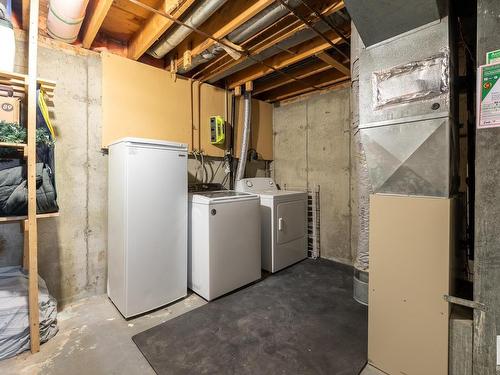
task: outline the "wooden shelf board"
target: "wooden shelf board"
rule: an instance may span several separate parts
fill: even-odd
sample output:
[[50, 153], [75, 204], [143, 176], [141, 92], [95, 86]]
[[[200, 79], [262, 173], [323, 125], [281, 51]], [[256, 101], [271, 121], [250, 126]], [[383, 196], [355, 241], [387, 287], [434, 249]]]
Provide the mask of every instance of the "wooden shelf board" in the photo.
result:
[[[28, 76], [24, 74], [8, 72], [0, 70], [0, 82], [4, 85], [9, 85], [14, 87], [16, 91], [26, 91]], [[45, 92], [50, 93], [55, 89], [56, 83], [55, 81], [39, 78], [37, 81]]]
[[[27, 215], [22, 215], [24, 216], [18, 216], [0, 217], [0, 223], [18, 222], [21, 221], [27, 220]], [[37, 219], [51, 218], [59, 216], [59, 212], [55, 212], [53, 213], [37, 214]]]
[[25, 149], [27, 146], [27, 144], [21, 143], [16, 143], [0, 142], [0, 147], [4, 147], [20, 149]]

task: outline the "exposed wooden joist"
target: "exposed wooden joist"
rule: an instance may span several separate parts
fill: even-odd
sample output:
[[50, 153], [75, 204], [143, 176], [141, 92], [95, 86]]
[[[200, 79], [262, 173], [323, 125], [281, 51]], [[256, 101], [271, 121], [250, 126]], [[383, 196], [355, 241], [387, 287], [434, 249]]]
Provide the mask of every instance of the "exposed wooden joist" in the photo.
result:
[[30, 0], [22, 0], [22, 26], [23, 30], [27, 30], [29, 27], [29, 14], [30, 4]]
[[[136, 33], [130, 40], [128, 50], [128, 57], [131, 59], [136, 60], [144, 54], [162, 34], [170, 28], [175, 22], [155, 13], [148, 19], [143, 28]], [[164, 0], [161, 7], [161, 10], [177, 19], [183, 15], [196, 0], [186, 0], [180, 5], [173, 10], [173, 6], [179, 1], [175, 0]]]
[[[274, 0], [250, 0], [248, 1], [229, 1], [202, 25], [200, 29], [218, 39], [222, 39], [237, 28], [274, 2]], [[184, 40], [176, 49], [176, 53], [178, 57], [179, 65], [186, 50], [190, 50], [193, 58], [205, 50], [213, 46], [216, 42], [212, 39], [208, 39], [201, 35], [193, 32], [189, 37]]]
[[[287, 99], [299, 95], [315, 91], [313, 87], [308, 87], [292, 82], [270, 91], [263, 95], [259, 96], [259, 99], [265, 100], [273, 102]], [[321, 72], [307, 78], [306, 81], [312, 85], [319, 87], [329, 87], [336, 84], [340, 84], [345, 82], [349, 83], [349, 77], [347, 77], [342, 73], [334, 69], [330, 69], [328, 72]]]
[[[308, 27], [292, 15], [288, 15], [281, 20], [270, 26], [248, 40], [243, 46], [249, 49], [251, 54], [255, 55], [292, 36], [298, 32]], [[233, 60], [225, 54], [219, 58], [209, 63], [204, 68], [200, 69], [200, 72], [193, 77], [204, 81], [215, 79], [224, 72], [246, 60], [246, 56], [238, 60]], [[339, 1], [325, 6], [321, 11], [322, 16], [327, 16], [345, 8], [344, 1]], [[247, 45], [251, 42], [251, 46]]]
[[348, 76], [350, 75], [350, 68], [346, 67], [344, 64], [337, 60], [325, 51], [319, 52], [321, 53], [316, 54], [317, 57], [326, 63]]
[[82, 28], [82, 32], [83, 40], [82, 44], [84, 48], [90, 48], [111, 6], [113, 2], [112, 0], [94, 0], [89, 3], [87, 10], [87, 15]]
[[[281, 69], [285, 67], [298, 62], [306, 58], [314, 55], [329, 48], [331, 45], [321, 38], [317, 36], [316, 38], [309, 40], [289, 49], [291, 53], [287, 52], [280, 53], [265, 60], [266, 66], [259, 64], [252, 65], [252, 66], [234, 74], [227, 79], [227, 86], [231, 89], [250, 80], [255, 80], [272, 72], [274, 70], [267, 66], [271, 66], [275, 69]], [[330, 31], [324, 34], [335, 44], [342, 42], [342, 38], [338, 36], [335, 32]]]
[[[317, 61], [301, 68], [293, 71], [293, 75], [297, 78], [303, 79], [315, 74], [326, 71], [332, 69], [332, 67], [322, 61]], [[256, 83], [254, 91], [254, 95], [257, 95], [267, 91], [272, 90], [279, 87], [289, 83], [294, 82], [294, 80], [288, 77], [280, 76], [273, 79], [260, 84]]]

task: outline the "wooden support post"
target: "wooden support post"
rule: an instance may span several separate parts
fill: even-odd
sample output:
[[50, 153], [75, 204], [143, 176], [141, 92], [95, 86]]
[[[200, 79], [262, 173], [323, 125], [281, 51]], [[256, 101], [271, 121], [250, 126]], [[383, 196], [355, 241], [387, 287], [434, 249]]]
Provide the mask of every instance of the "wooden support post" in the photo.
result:
[[30, 5], [30, 14], [28, 50], [28, 65], [27, 90], [28, 94], [27, 99], [27, 107], [28, 111], [27, 116], [27, 171], [28, 193], [28, 218], [27, 222], [28, 238], [28, 246], [29, 286], [29, 311], [30, 337], [31, 353], [39, 352], [40, 346], [39, 317], [38, 294], [37, 239], [36, 196], [36, 101], [37, 79], [37, 53], [38, 31], [39, 0], [31, 0]]
[[188, 69], [192, 64], [192, 59], [191, 50], [186, 50], [183, 55], [183, 67], [184, 69]]
[[23, 234], [23, 266], [24, 270], [28, 271], [29, 269], [29, 240], [28, 233], [29, 235], [28, 229], [29, 227], [28, 220], [25, 220], [21, 222], [21, 227]]

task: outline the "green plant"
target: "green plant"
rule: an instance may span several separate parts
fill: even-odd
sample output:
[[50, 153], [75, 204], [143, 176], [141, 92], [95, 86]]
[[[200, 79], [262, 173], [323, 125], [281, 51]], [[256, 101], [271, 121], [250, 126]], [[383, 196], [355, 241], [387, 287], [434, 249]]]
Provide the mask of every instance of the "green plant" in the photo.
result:
[[[0, 121], [0, 142], [13, 143], [26, 143], [27, 135], [26, 128], [17, 123], [6, 122], [4, 121]], [[37, 128], [36, 133], [36, 141], [37, 145], [46, 145], [50, 147], [54, 145], [54, 141], [51, 137], [47, 129], [41, 128]]]

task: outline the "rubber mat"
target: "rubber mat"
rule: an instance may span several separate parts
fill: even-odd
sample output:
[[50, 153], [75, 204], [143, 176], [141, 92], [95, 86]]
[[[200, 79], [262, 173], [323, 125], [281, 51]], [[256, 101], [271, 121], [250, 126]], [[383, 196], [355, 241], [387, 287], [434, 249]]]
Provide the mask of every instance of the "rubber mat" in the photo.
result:
[[261, 281], [212, 302], [134, 336], [133, 340], [157, 374], [259, 374], [320, 374], [336, 375], [359, 374], [367, 360], [367, 308], [354, 301], [352, 297], [353, 268], [327, 260], [318, 259], [304, 261], [270, 276]]

